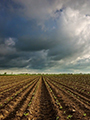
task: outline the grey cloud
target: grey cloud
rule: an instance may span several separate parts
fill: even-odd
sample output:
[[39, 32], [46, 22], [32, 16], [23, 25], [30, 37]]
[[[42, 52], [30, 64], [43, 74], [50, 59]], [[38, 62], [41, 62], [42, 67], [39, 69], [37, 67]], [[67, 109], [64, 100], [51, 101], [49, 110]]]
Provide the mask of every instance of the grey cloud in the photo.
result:
[[15, 46], [14, 48], [15, 42], [14, 40], [16, 39], [12, 38], [8, 38], [6, 39], [1, 39], [0, 50], [0, 55], [7, 55], [14, 54], [16, 51]]
[[46, 58], [47, 60], [46, 55], [47, 53], [44, 51], [39, 51], [37, 52], [22, 52], [14, 53], [14, 55], [1, 56], [0, 59], [0, 68], [26, 68], [31, 69], [29, 68], [34, 69], [43, 69], [44, 68], [46, 63]]
[[58, 10], [62, 9], [63, 8], [70, 7], [74, 9], [78, 10], [83, 13], [86, 14], [86, 13], [89, 14], [90, 8], [89, 9], [90, 4], [89, 0], [85, 1], [87, 0], [66, 0], [68, 1], [64, 0], [55, 0], [57, 1], [53, 0], [54, 1], [48, 0], [36, 0], [38, 1], [34, 0], [33, 1], [31, 0], [25, 0], [27, 1], [21, 0], [23, 1], [17, 0], [13, 0], [14, 2], [23, 6], [23, 8], [20, 8], [18, 9], [21, 14], [23, 14], [29, 18], [32, 19], [32, 18], [37, 19], [46, 20], [50, 18], [50, 17], [54, 17], [55, 15], [55, 11]]
[[37, 38], [38, 39], [34, 38], [36, 39], [29, 38], [25, 38], [27, 39], [19, 39], [19, 40], [16, 44], [16, 48], [21, 51], [34, 51], [47, 50], [55, 46], [55, 44], [56, 46], [58, 41], [56, 40], [55, 42], [55, 39], [48, 39], [44, 40], [44, 38], [39, 38], [41, 39]]
[[24, 0], [21, 1], [17, 0], [13, 0], [14, 2], [22, 5], [23, 7], [23, 9], [19, 9], [20, 14], [21, 13], [24, 13], [24, 15], [31, 19], [32, 18], [42, 20], [46, 20], [52, 16], [53, 16], [53, 12], [55, 12], [56, 8], [57, 10], [59, 6], [61, 8], [62, 4], [63, 3], [59, 2], [59, 0], [50, 2], [52, 1], [49, 0], [40, 0], [34, 1], [36, 0], [31, 1], [33, 0], [28, 0], [24, 1]]
[[[86, 66], [89, 66], [89, 62], [85, 60], [81, 61], [83, 60], [77, 61], [74, 65], [73, 61], [78, 59], [76, 58], [81, 57], [84, 59], [84, 55], [90, 53], [90, 47], [89, 49], [90, 43], [90, 38], [89, 40], [90, 32], [90, 18], [85, 14], [88, 14], [90, 9], [89, 7], [90, 3], [89, 1], [81, 0], [56, 0], [58, 1], [52, 0], [22, 0], [23, 1], [17, 0], [11, 0], [14, 2], [13, 3], [9, 3], [10, 8], [7, 9], [9, 9], [8, 13], [13, 13], [18, 16], [23, 17], [24, 22], [20, 23], [22, 19], [21, 17], [20, 22], [16, 22], [20, 18], [13, 20], [11, 24], [7, 23], [8, 29], [10, 24], [10, 31], [12, 30], [12, 23], [15, 23], [14, 30], [13, 28], [13, 33], [9, 32], [5, 29], [6, 33], [3, 30], [0, 41], [0, 68], [25, 68], [30, 69], [45, 70], [55, 68], [55, 70], [69, 70], [74, 71], [74, 69], [76, 70], [80, 70]], [[12, 7], [15, 2], [18, 6], [19, 5], [23, 7]], [[6, 17], [2, 18], [2, 22], [4, 25], [3, 20]], [[19, 27], [16, 28], [17, 23], [18, 23]], [[6, 39], [6, 35], [10, 37]], [[13, 37], [10, 36], [15, 36], [15, 40]], [[6, 28], [6, 23], [4, 27], [5, 28]], [[1, 27], [3, 28], [3, 24]], [[16, 33], [17, 35], [14, 34]]]

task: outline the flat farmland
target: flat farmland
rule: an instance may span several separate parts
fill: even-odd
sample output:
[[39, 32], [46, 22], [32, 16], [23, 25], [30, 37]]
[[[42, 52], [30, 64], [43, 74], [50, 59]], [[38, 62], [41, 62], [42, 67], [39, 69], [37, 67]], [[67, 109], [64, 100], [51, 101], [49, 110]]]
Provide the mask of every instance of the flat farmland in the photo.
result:
[[84, 74], [74, 75], [71, 74], [67, 75], [17, 75], [7, 76], [9, 75], [4, 76], [0, 76], [0, 120], [90, 120], [90, 75], [82, 75]]

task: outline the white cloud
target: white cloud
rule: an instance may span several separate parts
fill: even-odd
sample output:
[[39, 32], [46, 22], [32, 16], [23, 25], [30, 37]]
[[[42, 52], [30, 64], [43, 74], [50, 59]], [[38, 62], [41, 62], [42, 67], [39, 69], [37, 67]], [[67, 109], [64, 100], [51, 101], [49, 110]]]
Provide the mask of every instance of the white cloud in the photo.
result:
[[89, 34], [88, 30], [90, 29], [90, 19], [89, 15], [88, 17], [85, 15], [80, 13], [79, 10], [74, 10], [70, 8], [66, 8], [68, 9], [65, 9], [61, 16], [62, 18], [61, 17], [62, 21], [62, 26], [64, 30], [65, 31], [69, 33], [70, 37], [83, 36], [85, 39], [85, 35], [86, 37], [87, 35], [86, 40]]
[[[51, 54], [51, 59], [57, 60], [58, 66], [55, 67], [59, 70], [59, 68], [63, 69], [67, 71], [69, 70], [74, 71], [79, 71], [80, 73], [80, 70], [84, 71], [88, 68], [90, 61], [90, 29], [90, 18], [89, 14], [88, 16], [83, 13], [78, 9], [77, 10], [69, 6], [63, 10], [64, 11], [60, 13], [59, 12], [60, 16], [57, 22], [58, 26], [58, 34], [57, 38], [59, 42], [58, 45], [50, 50], [49, 51], [50, 56]], [[61, 64], [60, 61], [63, 61]], [[84, 68], [86, 69], [83, 69]]]
[[15, 38], [11, 38], [11, 37], [7, 39], [5, 39], [5, 45], [8, 46], [14, 46], [15, 44]]
[[[90, 44], [90, 31], [89, 33], [90, 29], [90, 17], [80, 13], [79, 10], [74, 10], [69, 7], [70, 8], [65, 9], [62, 13], [58, 22], [59, 29], [58, 32], [58, 36], [60, 39], [60, 35], [62, 39], [63, 37], [63, 40], [61, 41], [68, 43], [72, 45], [73, 46], [68, 46], [72, 48], [70, 49], [78, 49], [79, 51], [78, 51], [80, 55], [80, 52], [82, 52], [81, 54], [81, 56], [83, 52], [85, 55], [85, 51], [90, 50], [89, 46]], [[62, 33], [63, 33], [62, 36], [61, 33]], [[86, 48], [87, 46], [87, 50]], [[59, 32], [60, 30], [60, 33]]]

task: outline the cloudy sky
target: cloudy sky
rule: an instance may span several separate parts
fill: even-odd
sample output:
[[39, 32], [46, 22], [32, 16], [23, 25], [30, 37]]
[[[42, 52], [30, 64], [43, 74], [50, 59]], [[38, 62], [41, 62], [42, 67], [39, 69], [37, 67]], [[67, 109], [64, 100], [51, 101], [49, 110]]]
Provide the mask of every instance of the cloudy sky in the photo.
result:
[[90, 71], [90, 0], [0, 0], [0, 73], [7, 72], [13, 72], [17, 73], [21, 72], [38, 73], [51, 73], [72, 72], [76, 73], [79, 72], [83, 72], [85, 73]]

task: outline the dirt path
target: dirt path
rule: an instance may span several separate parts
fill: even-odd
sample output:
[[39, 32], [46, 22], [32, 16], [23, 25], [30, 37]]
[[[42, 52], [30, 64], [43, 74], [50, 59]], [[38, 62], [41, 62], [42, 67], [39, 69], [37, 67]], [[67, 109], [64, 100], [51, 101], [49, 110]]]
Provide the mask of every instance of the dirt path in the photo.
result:
[[51, 102], [51, 98], [45, 84], [43, 79], [41, 78], [38, 88], [36, 95], [30, 108], [29, 107], [30, 115], [28, 116], [28, 120], [33, 120], [31, 119], [36, 120], [56, 120], [56, 111], [54, 109], [53, 103]]

